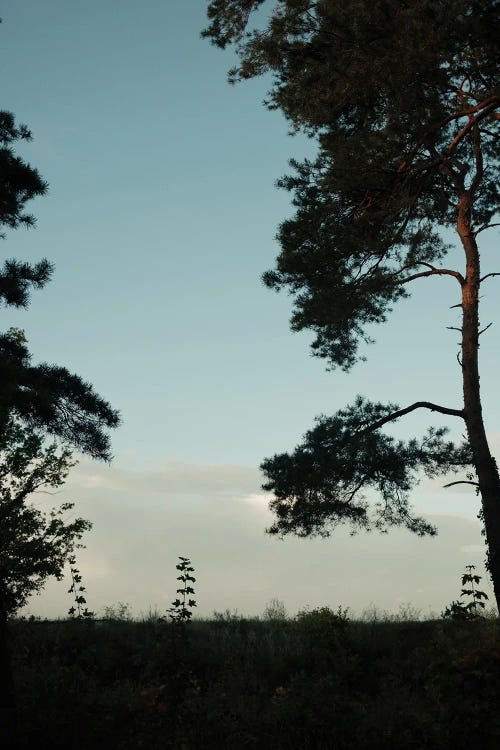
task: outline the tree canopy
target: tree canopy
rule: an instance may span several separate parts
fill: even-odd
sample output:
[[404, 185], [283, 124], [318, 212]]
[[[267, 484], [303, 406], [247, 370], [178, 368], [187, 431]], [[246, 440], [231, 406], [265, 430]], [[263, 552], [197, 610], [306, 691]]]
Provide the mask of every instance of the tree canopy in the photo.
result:
[[81, 518], [65, 520], [75, 504], [66, 502], [46, 513], [36, 507], [37, 493], [55, 489], [63, 485], [69, 471], [75, 464], [69, 449], [56, 443], [45, 445], [44, 434], [22, 425], [18, 419], [11, 418], [0, 435], [0, 578], [2, 582], [5, 610], [11, 614], [25, 605], [32, 594], [40, 591], [48, 578], [53, 576], [60, 580], [63, 576], [63, 569], [69, 557], [75, 549], [82, 546], [79, 542], [84, 532], [91, 528], [91, 523]]
[[[64, 521], [64, 514], [73, 507], [67, 502], [48, 516], [35, 508], [29, 496], [42, 486], [57, 487], [62, 483], [71, 464], [68, 445], [97, 459], [111, 460], [108, 430], [119, 424], [119, 414], [81, 378], [62, 367], [44, 363], [33, 366], [24, 331], [11, 329], [0, 335], [0, 546], [0, 720], [6, 741], [16, 745], [16, 730], [14, 689], [7, 645], [7, 614], [23, 605], [31, 593], [40, 590], [48, 576], [62, 577], [62, 568], [90, 523], [79, 518], [69, 524]], [[16, 125], [14, 115], [7, 111], [0, 111], [0, 237], [6, 240], [8, 230], [34, 226], [35, 218], [26, 211], [26, 203], [47, 192], [47, 184], [36, 170], [15, 153], [13, 144], [31, 139], [31, 134], [26, 125]], [[0, 269], [0, 305], [28, 307], [31, 288], [42, 288], [51, 278], [53, 269], [47, 258], [33, 264], [8, 258]], [[43, 443], [48, 434], [64, 443], [59, 452], [54, 444], [44, 449]]]
[[230, 71], [230, 80], [237, 81], [272, 72], [273, 84], [266, 102], [271, 109], [279, 108], [295, 128], [318, 138], [317, 159], [291, 162], [295, 173], [280, 180], [279, 185], [292, 193], [296, 214], [281, 224], [278, 234], [281, 250], [275, 269], [264, 274], [265, 284], [277, 290], [285, 288], [294, 295], [293, 330], [312, 329], [316, 334], [312, 352], [328, 360], [329, 366], [349, 370], [358, 359], [359, 341], [369, 341], [366, 324], [384, 322], [394, 303], [409, 294], [407, 284], [418, 275], [453, 273], [450, 269], [436, 268], [449, 248], [438, 230], [456, 224], [456, 183], [464, 179], [474, 193], [474, 232], [479, 232], [490, 223], [498, 205], [498, 137], [491, 125], [499, 104], [498, 75], [500, 64], [497, 45], [498, 3], [484, 0], [420, 0], [411, 2], [355, 0], [349, 3], [332, 0], [277, 0], [265, 29], [246, 30], [252, 13], [264, 0], [214, 0], [207, 11], [212, 24], [203, 33], [221, 48], [235, 42], [241, 63]]
[[[234, 44], [239, 61], [228, 73], [231, 83], [270, 73], [271, 85], [265, 104], [284, 113], [294, 132], [302, 131], [318, 142], [316, 158], [290, 162], [293, 170], [277, 184], [291, 193], [295, 214], [281, 223], [277, 237], [281, 249], [274, 268], [263, 275], [264, 284], [275, 290], [287, 290], [293, 297], [292, 330], [310, 329], [314, 334], [312, 353], [326, 360], [328, 369], [350, 370], [361, 357], [359, 343], [371, 343], [368, 327], [385, 321], [397, 302], [408, 296], [413, 282], [424, 277], [450, 277], [460, 290], [462, 316], [460, 365], [462, 373], [463, 405], [437, 405], [422, 395], [408, 407], [371, 403], [362, 398], [330, 418], [322, 417], [293, 453], [278, 454], [262, 463], [277, 519], [271, 533], [326, 534], [344, 519], [364, 528], [403, 525], [419, 534], [434, 533], [430, 525], [408, 514], [407, 497], [420, 469], [433, 475], [472, 466], [478, 481], [466, 480], [479, 489], [489, 553], [488, 563], [500, 607], [500, 478], [484, 429], [478, 367], [480, 286], [492, 273], [481, 276], [478, 237], [497, 223], [500, 104], [498, 38], [499, 0], [352, 0], [211, 0], [208, 4], [209, 25], [202, 34], [221, 48]], [[465, 421], [467, 443], [455, 446], [446, 441], [444, 429], [432, 429], [423, 439], [397, 443], [380, 429], [419, 408], [454, 416]], [[376, 489], [381, 500], [370, 520], [366, 509], [366, 489]], [[454, 230], [463, 252], [463, 264], [448, 242], [449, 230]]]
[[[118, 412], [96, 393], [91, 385], [63, 367], [44, 363], [33, 366], [23, 331], [12, 329], [0, 336], [0, 377], [2, 384], [0, 395], [0, 433], [13, 415], [25, 424], [66, 441], [82, 452], [98, 459], [109, 460], [111, 456], [108, 430], [120, 424]], [[0, 229], [16, 229], [22, 226], [31, 227], [36, 223], [34, 217], [26, 211], [26, 202], [47, 192], [47, 184], [36, 170], [14, 152], [15, 142], [31, 139], [31, 133], [26, 125], [16, 125], [13, 113], [0, 111]], [[33, 265], [14, 259], [7, 259], [0, 271], [0, 301], [7, 306], [28, 307], [30, 299], [30, 290], [42, 288], [50, 279], [53, 272], [52, 264], [45, 258]], [[7, 239], [3, 232], [0, 237]]]
[[0, 433], [3, 424], [7, 424], [10, 417], [15, 416], [26, 425], [36, 430], [44, 430], [47, 434], [55, 436], [94, 458], [110, 461], [110, 440], [106, 429], [116, 427], [119, 422], [119, 415], [106, 401], [96, 394], [92, 386], [65, 368], [45, 363], [33, 365], [23, 332], [13, 328], [5, 334], [0, 334], [0, 375], [3, 385], [0, 395]]
[[[262, 487], [275, 495], [270, 505], [277, 519], [268, 531], [273, 534], [293, 533], [299, 536], [328, 536], [340, 523], [349, 523], [354, 531], [375, 529], [384, 532], [391, 526], [403, 526], [420, 536], [436, 534], [435, 526], [412, 514], [408, 504], [409, 493], [418, 483], [421, 470], [430, 478], [467, 467], [472, 459], [468, 442], [458, 446], [445, 440], [446, 428], [430, 428], [423, 439], [397, 440], [378, 429], [398, 411], [397, 405], [374, 403], [358, 397], [353, 405], [339, 411], [332, 417], [318, 417], [316, 426], [305, 435], [304, 440], [291, 454], [280, 454], [264, 461], [261, 467], [269, 481]], [[372, 511], [366, 493], [373, 489], [381, 499]]]
[[[48, 186], [37, 171], [14, 152], [13, 144], [17, 141], [29, 141], [32, 137], [30, 130], [24, 125], [16, 126], [14, 115], [6, 111], [0, 111], [0, 227], [15, 229], [21, 226], [32, 227], [35, 223], [35, 217], [25, 211], [25, 204], [30, 200], [46, 193]], [[53, 268], [47, 259], [43, 259], [34, 265], [11, 259], [5, 261], [0, 273], [0, 301], [7, 305], [26, 307], [29, 301], [29, 287], [41, 288], [50, 280]], [[0, 231], [0, 238], [6, 239], [5, 233]]]

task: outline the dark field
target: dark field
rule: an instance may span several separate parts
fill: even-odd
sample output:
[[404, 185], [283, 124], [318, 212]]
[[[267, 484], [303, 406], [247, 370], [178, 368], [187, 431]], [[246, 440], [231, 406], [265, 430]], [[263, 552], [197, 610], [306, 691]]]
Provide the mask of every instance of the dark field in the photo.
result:
[[218, 619], [193, 621], [182, 628], [170, 623], [147, 621], [12, 621], [11, 633], [22, 740], [26, 748], [173, 748], [184, 750], [199, 748], [354, 749], [393, 748], [500, 748], [500, 621], [493, 618], [462, 623], [440, 620], [413, 622], [351, 622], [325, 608], [289, 620], [259, 621], [219, 615]]

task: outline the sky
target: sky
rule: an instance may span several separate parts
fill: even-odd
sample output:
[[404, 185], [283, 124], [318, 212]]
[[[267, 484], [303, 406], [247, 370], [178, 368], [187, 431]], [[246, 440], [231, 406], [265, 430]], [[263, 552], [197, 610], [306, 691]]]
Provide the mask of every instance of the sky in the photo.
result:
[[[206, 0], [87, 0], [86, 4], [56, 0], [3, 0], [0, 51], [3, 77], [1, 106], [31, 128], [34, 141], [17, 149], [49, 181], [49, 194], [30, 203], [38, 227], [9, 233], [2, 244], [3, 257], [34, 261], [46, 256], [56, 266], [52, 283], [33, 294], [28, 310], [2, 309], [2, 331], [13, 325], [25, 330], [34, 361], [62, 365], [86, 379], [122, 414], [122, 424], [112, 435], [114, 459], [109, 466], [83, 458], [57, 496], [34, 498], [40, 508], [73, 500], [76, 514], [94, 523], [77, 558], [91, 606], [97, 613], [118, 601], [129, 603], [134, 614], [168, 607], [175, 594], [177, 555], [190, 556], [195, 568], [199, 616], [227, 609], [259, 615], [271, 598], [280, 598], [291, 614], [308, 606], [349, 607], [355, 614], [372, 605], [392, 613], [408, 602], [425, 613], [440, 611], [460, 594], [460, 575], [471, 562], [484, 577], [484, 547], [477, 518], [478, 498], [466, 486], [441, 489], [446, 480], [425, 480], [413, 495], [414, 507], [440, 528], [437, 539], [420, 539], [403, 530], [352, 536], [343, 528], [326, 540], [277, 539], [264, 533], [272, 521], [258, 466], [265, 457], [294, 448], [317, 415], [334, 413], [359, 395], [406, 405], [424, 399], [460, 409], [461, 396], [456, 333], [446, 328], [457, 323], [458, 288], [448, 276], [415, 282], [412, 298], [399, 304], [387, 323], [372, 330], [377, 343], [366, 349], [367, 360], [348, 374], [325, 371], [325, 362], [310, 355], [311, 333], [290, 333], [291, 298], [266, 289], [259, 278], [280, 252], [274, 235], [280, 222], [292, 213], [289, 195], [275, 188], [275, 180], [287, 172], [288, 160], [314, 154], [314, 144], [301, 136], [290, 137], [285, 118], [262, 107], [269, 79], [229, 86], [225, 77], [234, 60], [232, 50], [218, 51], [199, 35], [205, 24]], [[500, 362], [497, 324], [481, 339], [481, 380], [486, 426], [494, 453], [500, 454], [500, 409], [496, 383]], [[48, 617], [64, 617], [70, 604], [66, 582], [52, 582], [28, 604], [27, 612]], [[450, 426], [452, 438], [463, 432], [455, 419], [416, 412], [392, 427], [392, 434], [404, 438], [422, 434], [430, 424]], [[497, 281], [490, 279], [482, 300], [481, 322], [498, 321]], [[483, 272], [494, 271], [498, 235], [492, 230], [482, 235]], [[462, 254], [456, 246], [447, 262], [461, 270]], [[487, 576], [481, 587], [492, 594]]]

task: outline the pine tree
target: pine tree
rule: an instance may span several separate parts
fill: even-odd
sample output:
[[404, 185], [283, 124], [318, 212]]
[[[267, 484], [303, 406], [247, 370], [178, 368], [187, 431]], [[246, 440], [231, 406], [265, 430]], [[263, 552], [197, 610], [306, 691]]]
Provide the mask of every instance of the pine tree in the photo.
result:
[[[322, 417], [294, 452], [267, 458], [262, 465], [276, 518], [270, 533], [327, 534], [344, 520], [364, 529], [402, 525], [419, 534], [433, 534], [435, 529], [409, 512], [408, 495], [422, 469], [431, 476], [472, 466], [477, 477], [466, 480], [479, 488], [488, 552], [487, 564], [500, 610], [500, 479], [488, 444], [483, 421], [478, 369], [480, 288], [494, 273], [481, 275], [479, 245], [481, 234], [497, 224], [500, 102], [498, 40], [499, 0], [360, 0], [275, 0], [267, 20], [250, 29], [251, 17], [264, 0], [214, 0], [208, 4], [209, 25], [202, 34], [221, 48], [234, 43], [240, 62], [228, 73], [232, 83], [270, 72], [273, 81], [266, 103], [270, 109], [280, 109], [296, 132], [302, 131], [318, 141], [317, 157], [292, 163], [293, 173], [279, 181], [280, 186], [292, 193], [295, 215], [281, 223], [278, 234], [281, 250], [274, 269], [264, 274], [264, 284], [275, 290], [287, 289], [295, 297], [291, 329], [314, 331], [313, 354], [326, 360], [330, 369], [350, 370], [360, 358], [359, 342], [370, 342], [366, 325], [384, 322], [395, 304], [405, 298], [416, 281], [444, 276], [457, 285], [459, 296], [463, 403], [451, 406], [437, 404], [420, 395], [410, 406], [374, 404], [362, 398], [330, 418]], [[423, 440], [395, 441], [380, 429], [418, 408], [458, 417], [465, 424], [467, 443], [456, 446], [444, 439], [444, 429], [431, 429]], [[443, 237], [443, 230], [455, 230], [463, 261], [456, 264]], [[369, 488], [378, 490], [381, 502], [371, 510], [364, 494]]]
[[[50, 435], [88, 455], [102, 460], [110, 461], [110, 443], [108, 431], [119, 424], [119, 414], [83, 380], [63, 367], [46, 364], [33, 365], [23, 330], [11, 329], [0, 336], [0, 448], [6, 457], [17, 448], [13, 437], [19, 429], [25, 439], [25, 448]], [[16, 740], [15, 702], [12, 676], [7, 645], [7, 614], [22, 596], [42, 584], [48, 574], [59, 574], [62, 556], [70, 553], [77, 539], [89, 524], [80, 518], [75, 525], [65, 525], [56, 515], [48, 519], [39, 515], [24, 503], [29, 494], [23, 490], [13, 496], [8, 495], [21, 480], [14, 470], [2, 488], [7, 505], [0, 504], [0, 723], [4, 740], [13, 744]], [[25, 210], [28, 201], [47, 192], [47, 185], [38, 172], [14, 152], [14, 143], [32, 138], [26, 125], [16, 125], [14, 116], [11, 112], [0, 111], [0, 238], [6, 239], [6, 231], [35, 225], [35, 218]], [[0, 269], [0, 302], [7, 306], [28, 307], [30, 290], [44, 287], [52, 275], [53, 267], [46, 258], [33, 265], [9, 258]], [[47, 468], [46, 481], [50, 484], [50, 468], [53, 464], [49, 454], [39, 454], [40, 466]], [[41, 543], [40, 537], [48, 527], [53, 533], [53, 545]], [[29, 462], [21, 472], [30, 475]]]

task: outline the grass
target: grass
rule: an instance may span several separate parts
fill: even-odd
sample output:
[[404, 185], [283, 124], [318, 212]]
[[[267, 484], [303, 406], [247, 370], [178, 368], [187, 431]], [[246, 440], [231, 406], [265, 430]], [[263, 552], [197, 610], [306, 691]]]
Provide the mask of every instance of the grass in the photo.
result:
[[[195, 601], [193, 569], [188, 558], [179, 558], [177, 597], [165, 616], [151, 609], [139, 620], [134, 620], [128, 605], [122, 602], [105, 608], [100, 621], [72, 606], [69, 620], [14, 619], [9, 623], [18, 701], [21, 748], [90, 750], [96, 748], [166, 750], [239, 750], [243, 748], [272, 748], [276, 750], [378, 750], [466, 748], [477, 745], [486, 750], [500, 747], [500, 621], [494, 609], [486, 610], [472, 565], [462, 577], [462, 596], [470, 596], [471, 603], [455, 601], [438, 617], [426, 620], [408, 603], [394, 616], [370, 606], [357, 621], [349, 617], [349, 609], [322, 607], [288, 617], [284, 606], [277, 598], [268, 603], [262, 618], [245, 618], [234, 611], [216, 612], [210, 620], [191, 617]], [[84, 591], [78, 571], [74, 569], [70, 592], [75, 599]]]
[[491, 612], [488, 617], [467, 621], [410, 619], [408, 611], [390, 619], [373, 609], [360, 620], [352, 622], [342, 608], [334, 612], [326, 607], [301, 613], [296, 617], [243, 618], [232, 612], [220, 613], [210, 619], [193, 619], [185, 629], [185, 638], [179, 638], [176, 622], [162, 622], [151, 614], [140, 621], [133, 621], [126, 610], [116, 610], [122, 617], [100, 620], [12, 621], [11, 630], [22, 739], [26, 747], [67, 748], [175, 748], [179, 750], [218, 748], [329, 748], [467, 748], [474, 744], [486, 749], [500, 745], [500, 622]]

